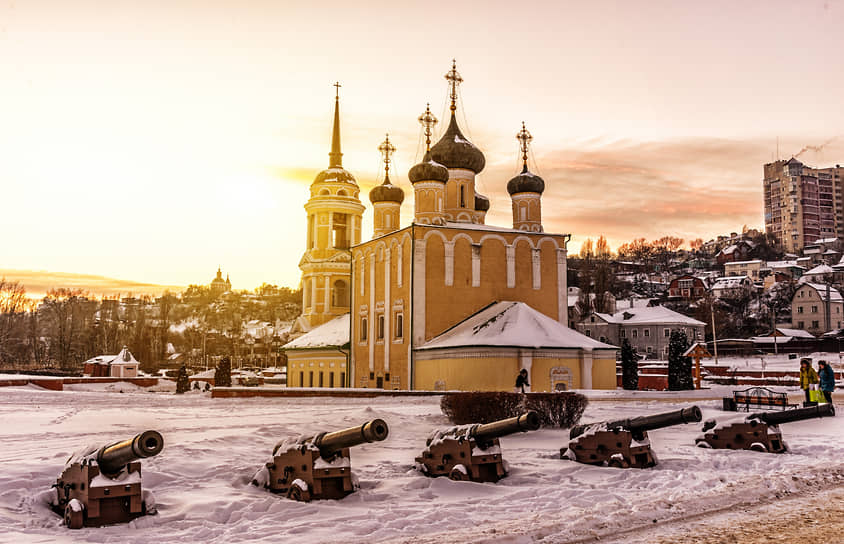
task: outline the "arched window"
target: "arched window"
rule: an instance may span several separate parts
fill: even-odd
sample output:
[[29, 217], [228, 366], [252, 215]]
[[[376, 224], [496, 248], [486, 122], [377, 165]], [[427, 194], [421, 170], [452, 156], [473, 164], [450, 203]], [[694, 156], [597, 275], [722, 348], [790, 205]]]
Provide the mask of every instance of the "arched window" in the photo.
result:
[[462, 208], [465, 208], [465, 186], [461, 185], [460, 188], [460, 202], [459, 206]]
[[341, 280], [336, 280], [334, 283], [332, 293], [332, 306], [339, 307], [349, 306], [349, 301], [347, 285], [345, 281]]

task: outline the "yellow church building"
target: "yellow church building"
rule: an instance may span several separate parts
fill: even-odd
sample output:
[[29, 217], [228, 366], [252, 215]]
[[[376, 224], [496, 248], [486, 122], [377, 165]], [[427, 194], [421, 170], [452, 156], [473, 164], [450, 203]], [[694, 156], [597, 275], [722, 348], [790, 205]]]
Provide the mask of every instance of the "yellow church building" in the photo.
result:
[[[320, 377], [319, 372], [328, 372], [329, 357], [337, 365], [344, 356], [342, 379], [346, 386], [389, 389], [512, 390], [519, 369], [528, 368], [533, 392], [580, 388], [615, 388], [615, 347], [595, 341], [567, 327], [566, 244], [571, 236], [543, 232], [540, 204], [545, 182], [527, 169], [529, 134], [524, 125], [519, 133], [523, 162], [523, 170], [506, 184], [512, 201], [513, 227], [497, 227], [484, 224], [490, 201], [475, 190], [475, 177], [485, 167], [485, 155], [463, 135], [456, 121], [457, 86], [462, 80], [454, 65], [446, 76], [450, 86], [451, 114], [449, 125], [437, 143], [431, 147], [431, 132], [437, 121], [428, 109], [419, 119], [426, 133], [426, 155], [407, 173], [414, 190], [414, 221], [402, 229], [398, 221], [405, 192], [389, 180], [391, 156], [395, 149], [388, 139], [378, 148], [385, 156], [385, 181], [368, 194], [374, 209], [374, 238], [360, 244], [360, 221], [363, 210], [354, 178], [341, 167], [339, 133], [339, 97], [336, 103], [330, 167], [315, 178], [308, 203], [308, 246], [302, 260], [303, 313], [295, 328], [304, 335], [285, 346], [288, 357], [288, 386], [303, 387], [338, 384], [338, 379]], [[350, 334], [341, 339], [331, 335], [346, 312]]]

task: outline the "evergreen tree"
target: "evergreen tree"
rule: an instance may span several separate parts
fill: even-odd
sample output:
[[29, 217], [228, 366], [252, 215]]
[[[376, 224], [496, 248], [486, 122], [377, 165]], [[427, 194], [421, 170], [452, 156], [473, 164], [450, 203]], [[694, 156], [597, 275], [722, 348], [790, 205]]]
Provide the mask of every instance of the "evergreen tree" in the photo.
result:
[[216, 387], [230, 387], [232, 383], [231, 380], [231, 365], [229, 356], [223, 356], [216, 368], [214, 378]]
[[638, 363], [639, 357], [635, 352], [628, 340], [625, 337], [622, 342], [621, 351], [622, 381], [623, 390], [638, 390]]
[[186, 367], [183, 364], [179, 369], [177, 377], [176, 388], [176, 394], [182, 394], [190, 390], [190, 384]]
[[668, 386], [669, 390], [689, 390], [694, 389], [694, 385], [692, 373], [692, 362], [691, 357], [684, 357], [683, 355], [690, 347], [686, 334], [680, 330], [675, 330], [671, 332], [669, 343], [668, 372]]

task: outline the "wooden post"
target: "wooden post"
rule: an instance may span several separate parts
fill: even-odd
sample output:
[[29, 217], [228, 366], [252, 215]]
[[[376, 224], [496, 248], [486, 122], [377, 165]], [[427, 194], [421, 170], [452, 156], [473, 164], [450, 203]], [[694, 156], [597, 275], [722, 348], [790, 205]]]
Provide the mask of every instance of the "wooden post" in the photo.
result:
[[683, 354], [684, 358], [686, 356], [694, 358], [695, 362], [694, 379], [695, 377], [695, 389], [701, 389], [701, 377], [700, 360], [704, 357], [711, 357], [706, 348], [705, 343], [696, 342]]

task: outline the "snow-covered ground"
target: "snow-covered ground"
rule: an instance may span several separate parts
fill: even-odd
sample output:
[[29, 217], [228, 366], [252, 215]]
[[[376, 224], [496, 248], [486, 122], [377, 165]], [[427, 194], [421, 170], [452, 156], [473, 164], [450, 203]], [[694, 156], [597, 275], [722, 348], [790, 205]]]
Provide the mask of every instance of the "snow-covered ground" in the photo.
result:
[[[435, 397], [360, 399], [211, 399], [208, 394], [192, 392], [182, 396], [98, 383], [55, 393], [32, 386], [0, 388], [0, 542], [138, 542], [368, 542], [564, 542], [597, 537], [710, 510], [729, 511], [730, 506], [777, 499], [789, 494], [844, 483], [844, 418], [826, 418], [782, 425], [782, 432], [792, 451], [781, 455], [699, 449], [693, 445], [701, 424], [681, 425], [649, 433], [660, 464], [646, 470], [593, 467], [559, 459], [559, 448], [567, 444], [568, 430], [547, 429], [500, 439], [512, 473], [495, 485], [426, 478], [411, 468], [431, 431], [448, 424]], [[43, 500], [71, 452], [90, 443], [110, 443], [148, 429], [161, 431], [166, 442], [162, 454], [143, 461], [144, 487], [154, 492], [159, 513], [122, 525], [69, 531]], [[249, 485], [254, 472], [269, 459], [273, 445], [284, 437], [352, 426], [379, 416], [391, 426], [387, 441], [352, 448], [352, 464], [362, 489], [340, 501], [294, 502]], [[586, 392], [592, 399], [582, 422], [659, 413], [695, 404], [703, 409], [705, 419], [723, 415], [718, 397], [732, 390], [726, 387], [696, 392]]]

